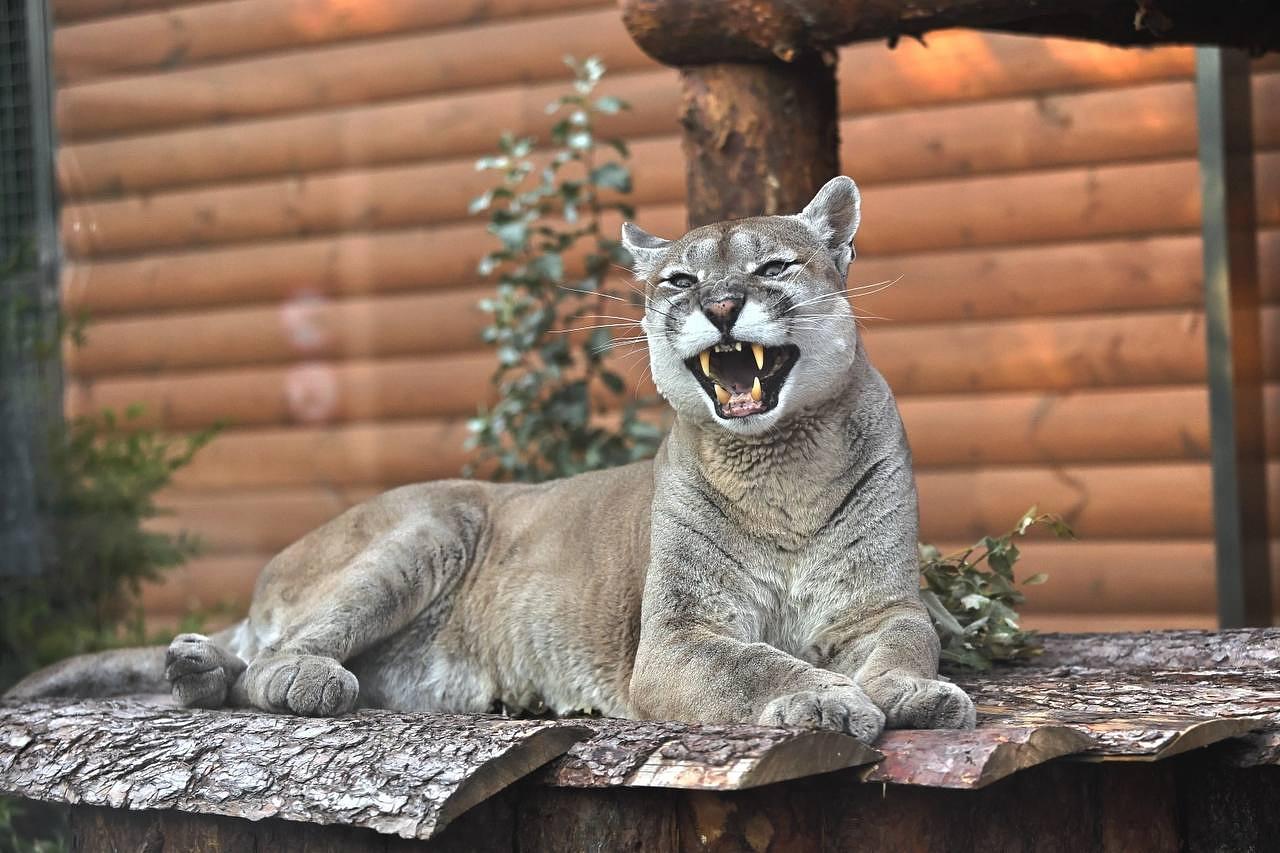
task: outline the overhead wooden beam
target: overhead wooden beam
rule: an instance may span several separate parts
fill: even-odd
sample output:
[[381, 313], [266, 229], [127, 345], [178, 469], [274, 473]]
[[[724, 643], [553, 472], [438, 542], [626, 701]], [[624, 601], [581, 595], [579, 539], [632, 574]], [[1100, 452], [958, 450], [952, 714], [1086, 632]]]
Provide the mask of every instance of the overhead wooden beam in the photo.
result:
[[1255, 52], [1280, 49], [1280, 7], [1271, 0], [1236, 0], [1230, 3], [1207, 3], [1197, 0], [1043, 0], [1031, 5], [1023, 0], [622, 0], [624, 21], [639, 45], [659, 62], [682, 66], [720, 62], [766, 61], [771, 58], [791, 59], [806, 52], [822, 51], [850, 42], [884, 39], [893, 45], [902, 37], [922, 38], [929, 32], [954, 26], [1090, 39], [1119, 45], [1216, 44], [1245, 48]]
[[1217, 570], [1218, 610], [1221, 627], [1263, 626], [1272, 624], [1265, 442], [1262, 387], [1264, 372], [1261, 333], [1261, 291], [1258, 271], [1249, 60], [1243, 52], [1201, 47], [1197, 52], [1197, 95], [1202, 198], [1202, 233]]

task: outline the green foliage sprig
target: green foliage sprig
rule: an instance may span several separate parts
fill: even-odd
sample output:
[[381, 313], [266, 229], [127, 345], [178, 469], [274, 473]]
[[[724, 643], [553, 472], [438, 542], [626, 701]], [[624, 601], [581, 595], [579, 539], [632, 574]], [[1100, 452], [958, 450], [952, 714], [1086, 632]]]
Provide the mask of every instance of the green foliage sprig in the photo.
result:
[[[606, 68], [596, 57], [581, 62], [567, 58], [574, 77], [572, 91], [550, 104], [547, 113], [559, 116], [550, 132], [551, 148], [537, 152], [534, 140], [503, 134], [498, 155], [478, 160], [477, 169], [498, 172], [501, 183], [472, 202], [472, 213], [488, 211], [489, 230], [502, 244], [480, 262], [481, 275], [497, 274], [496, 294], [480, 304], [493, 318], [483, 338], [496, 347], [499, 365], [493, 378], [499, 401], [470, 421], [469, 447], [479, 450], [477, 466], [499, 480], [539, 481], [634, 461], [654, 454], [662, 431], [637, 416], [641, 402], [630, 398], [628, 383], [603, 360], [606, 352], [618, 346], [643, 347], [638, 324], [630, 323], [610, 306], [624, 307], [630, 300], [606, 289], [606, 276], [612, 264], [624, 267], [631, 261], [622, 245], [602, 230], [606, 214], [634, 217], [632, 207], [617, 198], [632, 191], [626, 143], [597, 137], [596, 120], [628, 108], [620, 99], [594, 94]], [[617, 426], [606, 426], [602, 416], [622, 403]], [[588, 321], [590, 333], [577, 340], [570, 336], [579, 321]], [[581, 254], [582, 274], [570, 273], [570, 269]], [[618, 336], [612, 330], [630, 328], [635, 332]]]
[[114, 645], [118, 626], [133, 614], [131, 609], [142, 582], [158, 578], [164, 570], [180, 564], [197, 551], [197, 541], [183, 534], [175, 536], [143, 528], [143, 522], [160, 514], [153, 497], [216, 433], [216, 427], [182, 438], [168, 438], [150, 430], [127, 427], [142, 414], [136, 405], [119, 417], [112, 411], [76, 418], [55, 429], [47, 474], [53, 481], [46, 504], [39, 509], [49, 525], [52, 559], [40, 574], [9, 579], [10, 588], [0, 601], [0, 685], [9, 683], [31, 669], [70, 655]]
[[[1043, 651], [1035, 631], [1022, 630], [1016, 607], [1024, 601], [1024, 596], [1015, 582], [1014, 568], [1022, 555], [1014, 540], [1025, 536], [1032, 527], [1044, 526], [1060, 538], [1075, 539], [1075, 534], [1059, 516], [1031, 507], [1011, 530], [1000, 536], [987, 536], [973, 546], [955, 554], [944, 556], [934, 546], [922, 544], [919, 548], [923, 587], [921, 595], [942, 642], [942, 658], [944, 662], [980, 670], [988, 669], [994, 661], [1011, 661], [1032, 658]], [[1048, 579], [1045, 574], [1036, 574], [1022, 581], [1021, 586], [1037, 585]]]

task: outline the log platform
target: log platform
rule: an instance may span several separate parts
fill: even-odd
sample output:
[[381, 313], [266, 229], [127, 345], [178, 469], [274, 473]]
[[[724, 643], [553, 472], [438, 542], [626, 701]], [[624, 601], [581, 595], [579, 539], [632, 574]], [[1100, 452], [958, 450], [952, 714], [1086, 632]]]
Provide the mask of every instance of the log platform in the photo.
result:
[[296, 851], [523, 850], [970, 850], [975, 849], [1266, 850], [1280, 837], [1280, 628], [1227, 631], [1045, 636], [1045, 654], [1030, 664], [954, 676], [979, 703], [979, 726], [970, 732], [890, 731], [871, 747], [844, 735], [794, 729], [589, 719], [549, 720], [364, 711], [337, 719], [308, 719], [247, 712], [179, 709], [160, 696], [0, 705], [0, 794], [69, 805], [75, 850], [269, 850]]

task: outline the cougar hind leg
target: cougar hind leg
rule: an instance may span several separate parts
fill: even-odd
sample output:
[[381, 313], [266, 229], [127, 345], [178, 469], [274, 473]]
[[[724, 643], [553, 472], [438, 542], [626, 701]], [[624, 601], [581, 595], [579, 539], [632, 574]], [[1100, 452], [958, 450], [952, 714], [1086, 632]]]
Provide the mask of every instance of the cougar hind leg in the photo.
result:
[[352, 510], [291, 546], [268, 566], [256, 593], [249, 625], [257, 647], [242, 677], [229, 687], [233, 697], [261, 710], [310, 716], [332, 716], [352, 711], [359, 700], [359, 682], [344, 663], [402, 631], [427, 607], [448, 592], [471, 564], [486, 526], [486, 507], [479, 489], [471, 485], [442, 483], [396, 489]]

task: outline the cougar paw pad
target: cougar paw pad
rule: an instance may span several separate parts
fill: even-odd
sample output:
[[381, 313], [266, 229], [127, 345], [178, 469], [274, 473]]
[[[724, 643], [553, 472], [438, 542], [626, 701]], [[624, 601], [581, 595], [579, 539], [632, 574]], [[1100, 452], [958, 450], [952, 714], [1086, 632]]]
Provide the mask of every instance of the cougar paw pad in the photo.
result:
[[838, 731], [850, 734], [867, 744], [879, 736], [884, 726], [885, 716], [862, 691], [856, 688], [830, 688], [832, 689], [803, 691], [776, 698], [767, 705], [760, 717], [760, 723], [768, 725], [789, 725]]
[[292, 657], [278, 663], [268, 677], [266, 687], [266, 701], [270, 709], [305, 716], [334, 716], [346, 713], [354, 709], [359, 690], [357, 678], [334, 659], [310, 655]]
[[972, 701], [961, 688], [950, 682], [926, 679], [913, 679], [908, 688], [902, 691], [901, 699], [894, 703], [890, 713], [892, 726], [906, 728], [957, 729], [974, 728], [976, 721], [976, 710]]

